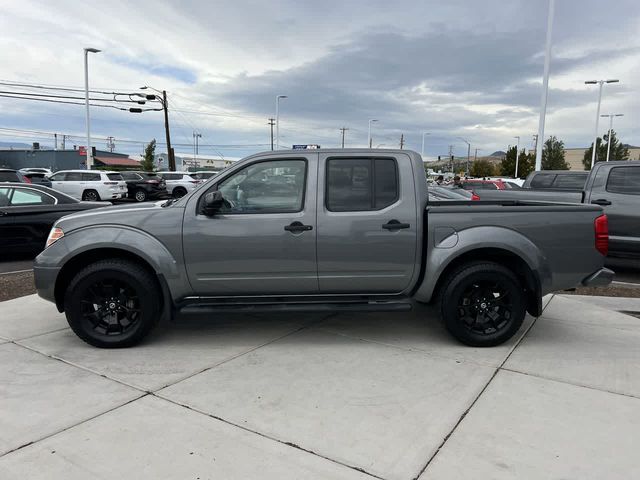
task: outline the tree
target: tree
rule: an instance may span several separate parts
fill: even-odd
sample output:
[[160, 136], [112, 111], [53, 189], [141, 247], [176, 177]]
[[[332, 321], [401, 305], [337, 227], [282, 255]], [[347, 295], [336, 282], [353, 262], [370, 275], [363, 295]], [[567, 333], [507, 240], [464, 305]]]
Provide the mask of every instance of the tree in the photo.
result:
[[[526, 153], [524, 149], [519, 152], [518, 161], [518, 178], [524, 178], [534, 169], [535, 163], [535, 157]], [[515, 165], [516, 145], [508, 150], [505, 157], [502, 161], [499, 167], [501, 176], [515, 176]]]
[[[629, 160], [629, 152], [628, 147], [620, 143], [613, 129], [611, 132], [611, 138], [610, 161], [619, 160]], [[602, 161], [606, 161], [607, 153], [607, 146], [609, 139], [608, 134], [604, 134], [602, 138], [598, 137], [596, 141], [596, 162]], [[590, 147], [585, 152], [583, 159], [583, 164], [586, 170], [590, 170], [593, 150], [593, 141]]]
[[552, 136], [545, 142], [542, 154], [542, 170], [569, 170], [569, 165], [565, 160], [564, 143], [555, 136]]
[[476, 177], [484, 177], [493, 176], [498, 173], [497, 168], [490, 161], [486, 160], [479, 159], [474, 161], [471, 166], [470, 169], [471, 176]]
[[155, 151], [156, 145], [156, 140], [154, 139], [146, 145], [142, 161], [141, 162], [141, 166], [142, 170], [150, 172], [154, 170], [155, 165], [154, 164]]

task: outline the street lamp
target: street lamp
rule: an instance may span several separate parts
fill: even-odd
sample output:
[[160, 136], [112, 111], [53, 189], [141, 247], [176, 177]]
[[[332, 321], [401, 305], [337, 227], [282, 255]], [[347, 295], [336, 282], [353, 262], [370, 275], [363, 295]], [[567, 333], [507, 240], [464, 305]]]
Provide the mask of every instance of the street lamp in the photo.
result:
[[551, 48], [552, 34], [555, 6], [555, 0], [549, 0], [545, 49], [545, 55], [543, 75], [543, 87], [541, 97], [541, 108], [539, 118], [538, 137], [540, 141], [536, 147], [535, 170], [540, 172], [542, 163], [542, 145], [544, 142], [544, 132], [545, 124], [548, 93], [549, 74], [551, 55]]
[[368, 124], [368, 142], [369, 148], [373, 148], [372, 147], [371, 126], [372, 122], [378, 122], [378, 120], [376, 119], [369, 119]]
[[620, 81], [617, 79], [609, 79], [605, 80], [593, 80], [585, 81], [585, 84], [592, 85], [599, 84], [599, 90], [597, 107], [595, 129], [595, 133], [593, 147], [592, 152], [591, 169], [594, 165], [596, 160], [596, 154], [598, 133], [598, 129], [600, 113], [601, 102], [603, 85], [606, 83], [617, 83]]
[[515, 169], [514, 178], [518, 179], [518, 166], [519, 152], [520, 136], [513, 137], [517, 139], [516, 153], [515, 164]]
[[424, 162], [424, 156], [425, 140], [425, 136], [431, 134], [428, 132], [423, 132], [422, 137], [422, 141], [421, 156], [423, 159]]
[[621, 117], [625, 115], [623, 114], [609, 114], [607, 115], [601, 115], [601, 117], [609, 117], [610, 123], [609, 121], [608, 139], [607, 150], [607, 154], [606, 161], [609, 162], [610, 154], [611, 137], [612, 133], [613, 119], [615, 117]]
[[155, 95], [147, 95], [144, 97], [148, 100], [158, 100], [162, 105], [164, 112], [165, 131], [167, 147], [167, 152], [169, 168], [170, 171], [176, 171], [175, 156], [173, 150], [171, 146], [170, 135], [169, 123], [168, 116], [168, 104], [167, 95], [165, 90], [161, 91], [148, 86], [144, 86], [139, 88], [144, 90], [149, 89], [155, 91], [163, 96], [160, 98]]
[[89, 94], [88, 65], [88, 53], [97, 53], [101, 51], [101, 50], [94, 48], [84, 48], [84, 66], [85, 88], [85, 96], [86, 118], [86, 135], [87, 139], [86, 154], [86, 168], [91, 169], [93, 162], [92, 151], [91, 147], [90, 126]]
[[465, 173], [469, 174], [469, 169], [470, 153], [470, 149], [471, 145], [468, 141], [461, 137], [456, 137], [466, 143], [468, 146], [468, 151], [466, 167], [466, 171]]
[[285, 95], [277, 95], [276, 98], [276, 150], [280, 149], [279, 142], [279, 103], [280, 99], [282, 99], [289, 98]]

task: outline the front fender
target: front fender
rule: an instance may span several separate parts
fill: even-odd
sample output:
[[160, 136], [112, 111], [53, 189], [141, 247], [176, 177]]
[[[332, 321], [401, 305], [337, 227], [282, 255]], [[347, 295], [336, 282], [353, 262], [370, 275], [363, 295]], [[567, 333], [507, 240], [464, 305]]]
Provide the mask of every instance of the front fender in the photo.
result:
[[429, 302], [432, 298], [437, 283], [449, 265], [455, 260], [466, 254], [486, 249], [506, 251], [521, 258], [538, 278], [542, 291], [551, 281], [551, 272], [543, 252], [525, 236], [518, 232], [507, 228], [495, 226], [478, 226], [459, 231], [452, 230], [447, 237], [437, 239], [437, 245], [435, 242], [436, 238], [430, 239], [426, 255], [425, 275], [421, 284], [415, 292], [415, 298], [422, 302]]
[[36, 258], [35, 267], [42, 269], [53, 269], [60, 270], [71, 260], [79, 255], [88, 254], [92, 251], [120, 250], [139, 257], [152, 267], [156, 273], [164, 278], [174, 299], [183, 296], [189, 295], [191, 291], [186, 275], [180, 247], [174, 255], [160, 240], [146, 232], [129, 226], [119, 225], [103, 224], [92, 226], [83, 227], [73, 230], [47, 248]]

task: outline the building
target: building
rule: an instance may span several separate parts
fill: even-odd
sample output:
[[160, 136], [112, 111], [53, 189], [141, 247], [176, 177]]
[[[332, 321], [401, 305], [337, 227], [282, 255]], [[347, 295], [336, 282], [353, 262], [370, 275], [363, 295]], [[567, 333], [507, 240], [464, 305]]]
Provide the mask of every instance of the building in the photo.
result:
[[[585, 170], [583, 162], [584, 155], [587, 149], [583, 148], [565, 148], [565, 160], [569, 165], [570, 170]], [[629, 160], [636, 160], [640, 159], [640, 147], [628, 146], [629, 150]]]
[[[0, 150], [0, 167], [16, 169], [35, 167], [48, 168], [53, 171], [73, 169], [82, 169], [86, 168], [86, 156], [83, 150], [74, 149], [70, 150], [42, 150], [38, 148], [32, 149], [10, 149]], [[106, 151], [96, 150], [94, 156], [95, 167], [101, 168], [130, 169], [140, 169], [140, 163], [130, 159], [128, 155]]]

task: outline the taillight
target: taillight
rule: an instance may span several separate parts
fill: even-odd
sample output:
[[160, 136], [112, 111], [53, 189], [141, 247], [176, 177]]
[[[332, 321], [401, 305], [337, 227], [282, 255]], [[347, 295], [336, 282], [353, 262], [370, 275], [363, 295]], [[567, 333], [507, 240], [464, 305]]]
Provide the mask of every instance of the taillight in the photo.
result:
[[479, 201], [480, 199], [480, 197], [475, 193], [473, 193], [471, 199], [473, 201]]
[[32, 180], [28, 177], [24, 176], [26, 177], [23, 177], [26, 183], [27, 183], [31, 184], [32, 182]]
[[608, 254], [609, 234], [608, 225], [608, 220], [606, 215], [601, 215], [595, 219], [594, 223], [595, 235], [595, 244], [596, 250], [605, 256]]

